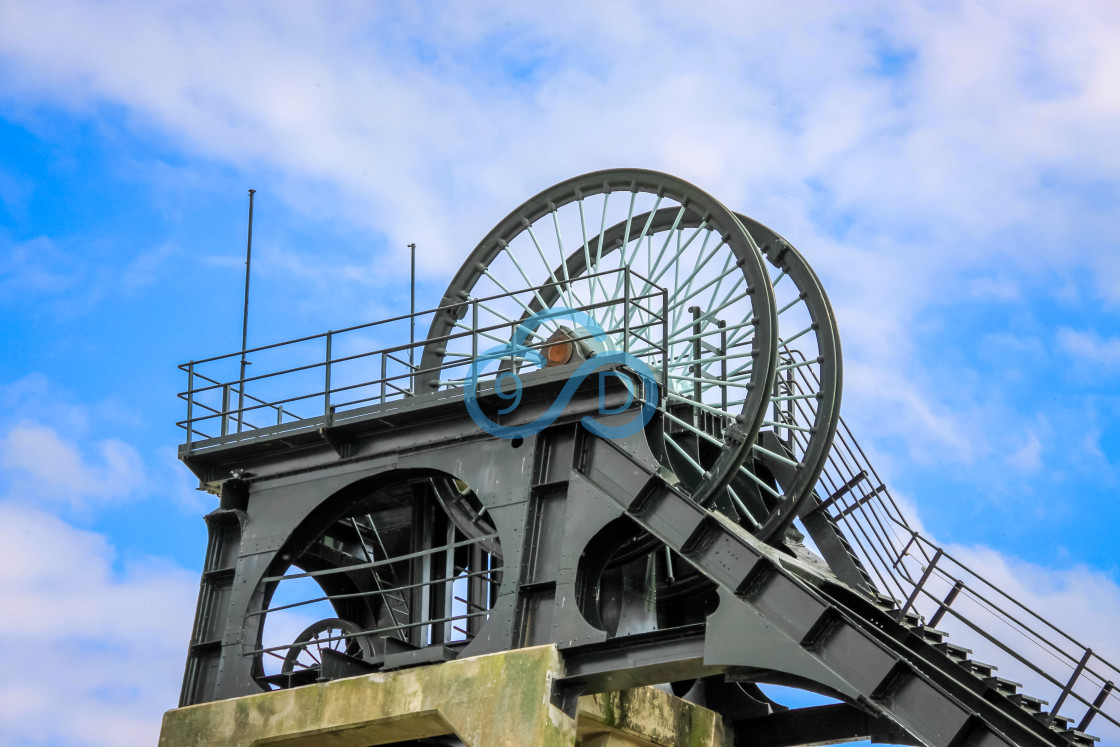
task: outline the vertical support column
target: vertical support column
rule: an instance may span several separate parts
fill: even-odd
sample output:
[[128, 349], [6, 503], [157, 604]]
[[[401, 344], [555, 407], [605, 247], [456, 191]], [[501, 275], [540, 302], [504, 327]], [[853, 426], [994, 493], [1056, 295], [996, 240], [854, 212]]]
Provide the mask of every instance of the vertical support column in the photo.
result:
[[895, 618], [900, 621], [904, 620], [906, 613], [910, 610], [935, 568], [943, 553], [942, 549], [938, 548], [934, 556], [928, 565], [919, 581], [904, 604], [895, 614]]
[[1083, 672], [1093, 654], [1092, 649], [1087, 647], [1081, 659], [1078, 663], [1073, 673], [1055, 703], [1051, 711], [1044, 720], [1048, 725], [1058, 715], [1061, 708], [1072, 691], [1075, 684]]
[[331, 426], [332, 416], [330, 401], [331, 397], [331, 380], [332, 366], [331, 362], [332, 354], [332, 340], [333, 332], [329, 330], [326, 334], [325, 369], [324, 396], [324, 424], [327, 428]]
[[662, 343], [663, 347], [662, 354], [661, 377], [661, 390], [660, 394], [662, 402], [665, 402], [669, 385], [668, 372], [670, 355], [669, 346], [670, 345], [668, 323], [668, 295], [667, 290], [663, 288], [661, 291], [661, 299]]
[[219, 676], [219, 660], [222, 653], [223, 636], [241, 536], [239, 511], [222, 508], [212, 512], [205, 517], [209, 536], [184, 678], [180, 696], [180, 707], [213, 699]]
[[476, 299], [471, 302], [472, 312], [471, 337], [472, 363], [478, 358], [478, 303]]
[[[432, 566], [433, 556], [428, 552], [411, 559], [411, 583], [418, 585], [410, 591], [409, 609], [410, 613], [409, 623], [413, 625], [408, 631], [408, 641], [416, 647], [428, 645], [431, 626], [417, 624], [431, 619], [432, 579]], [[420, 553], [431, 549], [433, 535], [431, 501], [425, 490], [413, 489], [411, 553]]]
[[193, 438], [193, 422], [194, 368], [194, 363], [192, 360], [188, 365], [187, 413], [187, 420], [186, 424], [187, 428], [186, 447], [189, 453]]
[[230, 384], [224, 384], [222, 392], [221, 436], [228, 436], [229, 428], [230, 389]]
[[[720, 331], [720, 345], [719, 352], [721, 367], [721, 380], [726, 382], [728, 375], [727, 365], [728, 348], [727, 333], [726, 328], [727, 324], [725, 320], [717, 320], [716, 324]], [[724, 411], [728, 411], [728, 386], [721, 386], [721, 407]]]
[[935, 628], [956, 599], [960, 592], [964, 587], [964, 582], [957, 580], [944, 600], [930, 619], [928, 625]]
[[1077, 727], [1077, 731], [1085, 731], [1095, 716], [1101, 709], [1104, 703], [1115, 686], [1112, 681], [1106, 681], [1104, 685]]
[[[702, 311], [699, 306], [691, 306], [688, 311], [693, 315], [692, 337], [692, 355], [694, 363], [691, 369], [694, 378], [693, 387], [693, 399], [697, 402], [702, 402], [702, 386], [699, 380], [702, 376], [702, 366], [700, 362], [702, 351], [701, 337], [702, 333], [700, 318]], [[699, 412], [697, 408], [697, 420], [694, 424], [700, 428]]]
[[622, 314], [623, 320], [623, 351], [629, 353], [631, 292], [630, 285], [630, 274], [627, 267], [624, 272], [624, 306]]

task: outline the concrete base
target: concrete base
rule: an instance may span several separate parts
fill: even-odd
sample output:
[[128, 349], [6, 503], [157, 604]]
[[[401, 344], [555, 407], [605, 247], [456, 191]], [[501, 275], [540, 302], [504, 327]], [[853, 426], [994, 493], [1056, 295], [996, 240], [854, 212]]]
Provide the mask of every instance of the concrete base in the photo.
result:
[[731, 747], [719, 715], [652, 687], [580, 697], [577, 718], [571, 718], [550, 703], [552, 681], [562, 674], [562, 663], [556, 647], [544, 646], [385, 673], [379, 673], [170, 710], [164, 716], [159, 747], [282, 745], [286, 747], [368, 747], [449, 734], [457, 735], [468, 747], [599, 747], [650, 746]]
[[579, 699], [576, 743], [580, 747], [732, 747], [733, 740], [729, 732], [725, 730], [721, 717], [715, 712], [688, 702], [669, 693], [649, 686], [625, 691], [620, 691], [584, 696]]

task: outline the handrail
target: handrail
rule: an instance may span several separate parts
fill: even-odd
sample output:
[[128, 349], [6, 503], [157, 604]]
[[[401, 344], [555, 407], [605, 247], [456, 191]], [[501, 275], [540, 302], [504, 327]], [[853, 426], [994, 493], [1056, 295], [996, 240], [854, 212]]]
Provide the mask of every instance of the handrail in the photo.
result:
[[[1076, 727], [1083, 731], [1097, 716], [1120, 728], [1120, 694], [1113, 683], [1120, 682], [1120, 669], [1087, 646], [914, 529], [875, 470], [842, 417], [819, 483], [820, 509], [841, 529], [863, 567], [875, 577], [874, 586], [895, 598], [899, 616], [928, 600], [934, 605], [929, 622], [943, 627], [951, 635], [959, 625], [958, 632], [979, 637], [992, 648], [983, 652], [1005, 662], [1012, 661], [1037, 676], [1043, 685], [1057, 688], [1052, 708], [1040, 717], [1048, 723], [1056, 717], [1059, 709], [1073, 703], [1086, 707]], [[799, 392], [814, 391], [819, 384], [812, 369], [795, 366], [794, 389]], [[809, 413], [798, 404], [789, 411], [791, 425], [809, 421]], [[1052, 664], [1007, 637], [1012, 631], [1030, 646], [1052, 658]], [[803, 448], [807, 435], [790, 428], [791, 438]], [[943, 596], [930, 588], [934, 578], [950, 592]], [[977, 613], [965, 610], [970, 605], [987, 619], [977, 619]]]
[[[409, 349], [409, 345], [398, 345], [358, 354], [341, 358], [334, 358], [270, 373], [247, 377], [229, 382], [218, 382], [207, 377], [208, 381], [214, 382], [211, 386], [192, 389], [195, 394], [215, 390], [227, 385], [254, 382], [324, 366], [328, 363], [333, 364], [378, 355], [384, 355]], [[424, 347], [432, 343], [449, 341], [505, 329], [511, 326], [508, 321], [466, 331], [444, 335], [417, 342], [412, 347]], [[306, 337], [274, 345], [261, 347], [256, 350], [271, 349], [316, 339], [325, 339], [330, 335], [341, 335], [343, 331], [330, 332], [319, 335]], [[620, 304], [620, 300], [598, 302], [582, 307], [578, 310], [602, 308]], [[236, 353], [193, 362], [196, 367], [201, 363], [233, 358], [241, 353]], [[653, 293], [635, 297], [641, 299], [656, 298], [658, 294]], [[439, 369], [422, 369], [415, 367], [414, 373], [432, 372]], [[603, 331], [607, 333], [622, 332], [624, 328], [614, 328]], [[643, 325], [636, 325], [636, 329], [643, 329], [655, 323], [651, 322]], [[473, 299], [465, 303], [481, 302], [485, 299]], [[529, 291], [521, 290], [503, 295], [510, 295]], [[463, 356], [464, 360], [468, 360], [473, 356]], [[183, 392], [178, 394], [182, 398], [187, 392]], [[200, 377], [196, 371], [193, 376]], [[351, 330], [364, 327], [352, 327]], [[256, 400], [269, 405], [261, 400]], [[494, 296], [499, 298], [504, 296]]]
[[[485, 297], [466, 299], [442, 305], [434, 308], [330, 331], [238, 351], [181, 364], [177, 367], [185, 372], [190, 364], [199, 365], [249, 354], [317, 339], [323, 339], [329, 334], [337, 335], [419, 317], [461, 307], [471, 301], [486, 302], [524, 293], [530, 293], [548, 288], [570, 285], [572, 281], [589, 279], [623, 272], [647, 283], [649, 288], [661, 289], [639, 273], [627, 267], [579, 276], [570, 280], [545, 283], [540, 285]], [[426, 345], [429, 340], [397, 346], [401, 349]], [[655, 297], [658, 293], [651, 292], [634, 296], [638, 298]], [[610, 305], [611, 301], [599, 303]], [[582, 308], [592, 308], [590, 304]]]
[[[416, 378], [431, 376], [439, 386], [455, 383], [443, 380], [445, 371], [464, 370], [477, 355], [479, 347], [510, 340], [521, 321], [489, 308], [485, 310], [503, 321], [479, 326], [478, 308], [503, 298], [517, 300], [517, 296], [538, 296], [541, 289], [565, 285], [566, 280], [479, 298], [469, 298], [433, 309], [249, 349], [244, 354], [277, 351], [294, 364], [224, 382], [211, 368], [242, 358], [242, 351], [189, 362], [178, 367], [188, 375], [188, 389], [177, 396], [187, 402], [187, 418], [175, 424], [187, 432], [186, 447], [192, 449], [197, 436], [205, 440], [229, 436], [232, 442], [241, 442], [258, 427], [244, 420], [248, 413], [270, 408], [278, 412], [276, 425], [321, 417], [329, 427], [337, 411], [366, 403], [386, 403], [415, 395]], [[616, 326], [602, 331], [609, 336], [634, 335], [651, 347], [639, 356], [649, 358], [667, 355], [667, 342], [655, 343], [658, 327], [664, 332], [667, 321], [666, 292], [627, 267], [596, 273], [587, 277], [625, 274], [622, 297], [579, 306], [579, 311], [587, 312], [630, 304], [642, 313], [633, 321], [630, 314], [622, 313]], [[341, 335], [452, 309], [457, 310], [472, 307], [471, 324], [456, 323], [456, 329], [436, 338], [333, 356]], [[405, 360], [417, 348], [432, 346], [447, 348], [449, 342], [469, 340], [471, 353], [449, 351], [437, 365], [425, 367]], [[231, 406], [229, 392], [243, 393], [247, 386], [272, 389], [277, 395], [264, 398], [246, 393]], [[322, 401], [322, 408], [317, 415], [298, 415], [291, 408], [293, 403]], [[372, 361], [357, 380], [339, 377], [339, 373], [354, 373], [353, 365], [365, 360]], [[204, 422], [221, 422], [220, 435], [205, 433], [197, 427]], [[633, 296], [631, 288], [636, 279], [648, 283], [649, 291]], [[542, 349], [547, 342], [543, 339], [523, 343], [528, 349]], [[356, 393], [341, 403], [333, 396], [343, 392]], [[237, 422], [237, 434], [228, 434], [230, 422]], [[589, 339], [596, 336], [589, 332], [573, 340]], [[318, 385], [313, 385], [315, 371], [320, 371]], [[374, 393], [364, 396], [362, 389], [372, 389]], [[623, 342], [624, 351], [629, 347], [628, 336]]]

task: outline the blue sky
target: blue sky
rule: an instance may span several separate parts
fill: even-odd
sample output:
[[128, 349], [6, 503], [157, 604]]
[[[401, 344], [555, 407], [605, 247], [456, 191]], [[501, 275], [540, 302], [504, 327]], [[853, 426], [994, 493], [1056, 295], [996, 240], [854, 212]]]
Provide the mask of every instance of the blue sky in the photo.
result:
[[[407, 242], [419, 244], [420, 305], [433, 306], [461, 257], [512, 207], [551, 183], [593, 169], [630, 165], [676, 173], [779, 231], [800, 248], [820, 274], [836, 309], [846, 356], [844, 414], [879, 469], [931, 536], [1017, 580], [1021, 593], [1108, 650], [1120, 621], [1120, 281], [1119, 12], [1103, 3], [711, 3], [701, 10], [668, 3], [572, 3], [547, 10], [509, 5], [62, 2], [46, 4], [9, 0], [0, 6], [0, 428], [0, 586], [4, 591], [0, 732], [26, 744], [151, 744], [163, 710], [175, 704], [205, 540], [201, 516], [212, 504], [177, 462], [180, 362], [235, 350], [239, 344], [247, 188], [257, 189], [250, 341], [261, 344], [397, 314], [407, 306]], [[46, 717], [60, 696], [73, 704], [73, 717]]]

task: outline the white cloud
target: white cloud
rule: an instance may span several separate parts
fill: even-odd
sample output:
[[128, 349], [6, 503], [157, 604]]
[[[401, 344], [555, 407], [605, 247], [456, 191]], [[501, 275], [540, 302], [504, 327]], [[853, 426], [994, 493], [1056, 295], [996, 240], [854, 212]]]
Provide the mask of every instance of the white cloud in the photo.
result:
[[34, 418], [73, 432], [87, 433], [90, 423], [89, 415], [85, 407], [70, 404], [65, 397], [52, 387], [47, 377], [38, 373], [31, 373], [11, 383], [0, 385], [0, 412], [10, 421]]
[[[1094, 658], [1073, 691], [1086, 702], [1093, 702], [1105, 681], [1115, 680], [1120, 673], [1120, 643], [1115, 636], [1120, 623], [1120, 587], [1109, 575], [1081, 566], [1057, 568], [1009, 557], [983, 545], [968, 547], [949, 545], [946, 549], [955, 558], [984, 577], [991, 586], [980, 585], [965, 573], [964, 577], [973, 591], [964, 592], [951, 608], [968, 618], [976, 627], [1007, 645], [1063, 684], [1071, 677], [1085, 645], [1101, 658]], [[1022, 692], [1048, 700], [1053, 706], [1062, 689], [999, 649], [973, 629], [958, 623], [951, 614], [938, 627], [951, 631], [950, 641], [974, 649], [974, 659], [999, 665], [998, 675], [1023, 683]], [[1120, 738], [1120, 730], [1098, 717], [1088, 731], [1102, 738], [1102, 744], [1111, 744]], [[1088, 706], [1071, 698], [1060, 711], [1078, 721], [1083, 716]], [[1017, 623], [1006, 622], [1007, 618], [994, 612], [994, 604], [1018, 619]], [[1117, 713], [1114, 701], [1105, 710], [1115, 718]], [[944, 583], [934, 594], [944, 595], [948, 587]], [[987, 603], [979, 602], [974, 590], [988, 599]], [[1016, 599], [1025, 609], [1010, 602]], [[1034, 618], [1028, 609], [1041, 616]]]
[[978, 278], [970, 283], [970, 295], [979, 298], [987, 298], [999, 300], [1012, 300], [1020, 297], [1020, 288], [1013, 280], [1006, 278]]
[[[563, 13], [502, 5], [422, 12], [405, 9], [331, 8], [243, 4], [218, 14], [206, 6], [159, 6], [116, 2], [47, 10], [34, 3], [5, 3], [2, 43], [8, 60], [21, 74], [8, 85], [22, 99], [52, 99], [86, 111], [106, 102], [122, 105], [199, 152], [241, 165], [268, 164], [284, 177], [317, 180], [342, 198], [352, 217], [387, 232], [397, 244], [418, 233], [437, 257], [458, 255], [502, 212], [537, 188], [579, 170], [627, 162], [649, 163], [680, 172], [748, 210], [813, 178], [827, 177], [833, 198], [884, 226], [936, 217], [948, 229], [965, 223], [984, 232], [1031, 215], [1032, 169], [1071, 164], [1108, 174], [1107, 144], [1120, 114], [1111, 88], [1103, 84], [1116, 62], [1108, 32], [1115, 15], [1089, 6], [1048, 10], [1009, 3], [982, 9], [977, 6], [849, 9], [822, 2], [812, 12], [774, 2], [684, 9], [671, 4], [572, 7]], [[879, 57], [890, 52], [913, 59], [898, 75], [883, 74]], [[496, 212], [475, 217], [481, 196]]]
[[132, 290], [149, 285], [155, 282], [161, 269], [179, 252], [175, 246], [168, 244], [163, 244], [133, 258], [125, 268], [119, 282], [124, 287]]
[[[1020, 434], [1023, 416], [952, 399], [963, 377], [939, 384], [916, 364], [915, 329], [929, 308], [977, 295], [999, 301], [1015, 298], [1023, 274], [1067, 278], [1072, 268], [1090, 271], [1100, 295], [1120, 302], [1114, 209], [1094, 208], [1083, 192], [1116, 189], [1120, 158], [1114, 137], [1120, 123], [1120, 10], [1108, 4], [1017, 2], [846, 5], [773, 1], [747, 4], [445, 5], [427, 13], [413, 5], [189, 4], [4, 2], [0, 9], [0, 93], [15, 115], [34, 125], [37, 106], [61, 106], [95, 119], [103, 108], [125, 111], [126, 127], [166, 134], [177, 150], [234, 166], [264, 181], [293, 208], [320, 220], [342, 218], [398, 248], [417, 241], [422, 272], [443, 277], [502, 215], [540, 188], [585, 170], [637, 164], [678, 173], [791, 238], [821, 273], [837, 310], [847, 361], [846, 412], [866, 412], [881, 439], [899, 435], [919, 461], [974, 462], [1009, 443], [992, 429]], [[2, 451], [5, 467], [50, 487], [57, 500], [106, 501], [139, 466], [123, 443], [107, 441], [83, 452], [55, 420], [37, 418], [9, 429]], [[1115, 628], [1115, 584], [1087, 570], [1055, 571], [1018, 564], [982, 548], [959, 550], [1034, 603]], [[304, 250], [277, 250], [277, 266], [296, 276], [321, 276], [323, 267], [343, 268], [351, 283], [383, 283], [408, 263], [362, 264], [366, 247], [328, 263]], [[1058, 335], [1061, 348], [1101, 367], [1120, 366], [1120, 342], [1067, 328]], [[36, 256], [52, 246], [43, 239], [21, 246], [9, 264], [36, 288], [74, 281]], [[1037, 468], [1047, 434], [1032, 431], [1005, 453], [1022, 468]], [[110, 588], [142, 588], [140, 576], [94, 581]], [[158, 252], [133, 267], [142, 282], [161, 258]], [[55, 527], [57, 535], [89, 544], [89, 534]]]
[[[197, 592], [198, 574], [151, 555], [119, 554], [105, 535], [73, 526], [51, 512], [74, 513], [86, 519], [124, 499], [143, 495], [148, 488], [143, 461], [135, 448], [116, 438], [89, 439], [90, 421], [112, 422], [112, 404], [79, 405], [39, 374], [0, 387], [0, 403], [4, 417], [17, 420], [0, 424], [0, 596], [4, 601], [0, 622], [0, 658], [7, 662], [0, 680], [0, 731], [7, 743], [37, 745], [138, 745], [155, 743], [163, 710], [176, 706]], [[194, 500], [181, 467], [167, 476], [160, 497], [177, 501]], [[189, 508], [192, 514], [200, 512], [197, 500]], [[50, 423], [24, 418], [31, 413]]]
[[18, 243], [0, 232], [0, 304], [26, 303], [28, 299], [43, 296], [55, 296], [73, 290], [80, 280], [79, 274], [69, 268], [64, 255], [54, 241], [42, 236]]
[[26, 419], [9, 428], [0, 439], [0, 467], [5, 470], [10, 492], [75, 508], [85, 508], [90, 501], [108, 501], [129, 495], [144, 487], [145, 479], [141, 457], [133, 447], [117, 439], [101, 439], [94, 444], [94, 455], [88, 460], [76, 442], [65, 438], [54, 428]]
[[1027, 434], [1027, 441], [1023, 446], [1008, 456], [1005, 461], [1007, 465], [1021, 472], [1028, 473], [1037, 472], [1042, 466], [1042, 444], [1036, 432], [1032, 431]]
[[1044, 564], [1008, 557], [991, 548], [979, 546], [966, 547], [950, 545], [946, 549], [967, 565], [980, 571], [993, 585], [1049, 619], [1084, 644], [1116, 662], [1120, 662], [1120, 644], [1115, 635], [1116, 627], [1120, 620], [1120, 586], [1105, 573], [1080, 566], [1056, 568]]
[[[589, 169], [634, 164], [676, 172], [780, 230], [804, 250], [824, 278], [837, 306], [852, 371], [876, 371], [902, 431], [947, 444], [956, 419], [942, 392], [913, 376], [913, 324], [930, 305], [979, 293], [1006, 301], [1017, 291], [1006, 265], [1037, 274], [1077, 264], [1098, 270], [1113, 261], [1118, 228], [1077, 197], [1084, 184], [1116, 184], [1120, 155], [1112, 144], [1120, 118], [1120, 97], [1111, 84], [1120, 63], [1113, 41], [1120, 28], [1116, 10], [1096, 3], [1022, 3], [846, 6], [827, 3], [571, 4], [563, 9], [512, 5], [331, 7], [295, 4], [157, 5], [116, 1], [92, 5], [8, 2], [0, 10], [0, 63], [11, 72], [2, 89], [28, 120], [38, 104], [60, 105], [93, 117], [105, 106], [126, 110], [128, 127], [164, 132], [181, 150], [238, 167], [263, 180], [294, 209], [321, 220], [339, 217], [384, 239], [402, 257], [410, 240], [420, 244], [420, 272], [443, 277], [505, 212], [547, 184]], [[407, 262], [369, 263], [365, 246], [328, 262], [304, 249], [277, 248], [273, 269], [313, 280], [332, 267], [331, 279], [366, 286], [403, 280]], [[1069, 242], [1068, 235], [1091, 224], [1102, 241]], [[947, 452], [966, 462], [973, 449], [962, 443]]]
[[0, 732], [10, 744], [125, 745], [154, 745], [163, 711], [176, 705], [197, 592], [197, 575], [152, 557], [131, 558], [120, 572], [114, 568], [121, 562], [104, 536], [76, 528], [48, 514], [25, 506], [0, 503], [0, 592], [4, 600], [4, 614], [0, 618], [0, 656], [6, 663], [0, 682]]
[[1, 494], [5, 499], [28, 501], [53, 509], [88, 511], [142, 495], [150, 488], [144, 459], [135, 447], [116, 437], [94, 435], [92, 422], [107, 430], [120, 425], [135, 426], [135, 414], [109, 400], [88, 405], [75, 403], [74, 396], [42, 375], [33, 373], [11, 383], [0, 385], [0, 472], [5, 486]]
[[1108, 370], [1120, 368], [1120, 337], [1103, 337], [1093, 331], [1082, 332], [1064, 326], [1057, 332], [1057, 341], [1062, 350], [1074, 357], [1071, 362], [1073, 367], [1083, 368], [1096, 366]]
[[[1106, 573], [1077, 564], [1070, 566], [1044, 558], [1036, 562], [1019, 559], [986, 545], [947, 544], [913, 609], [929, 620], [949, 594], [956, 579], [966, 584], [935, 627], [947, 633], [949, 642], [972, 650], [972, 659], [997, 666], [997, 674], [1023, 685], [1019, 691], [1055, 703], [1064, 683], [1070, 678], [1087, 645], [1097, 654], [1073, 691], [1085, 702], [1068, 701], [1060, 712], [1079, 721], [1106, 681], [1120, 679], [1120, 645], [1114, 632], [1120, 627], [1120, 585]], [[938, 543], [924, 531], [915, 506], [904, 500], [897, 501], [909, 524], [925, 536], [917, 546], [910, 544], [908, 529], [881, 523], [887, 513], [871, 504], [878, 521], [857, 511], [842, 524], [876, 579], [899, 598], [908, 596], [912, 585], [922, 574]], [[910, 581], [899, 587], [884, 579], [883, 569], [904, 546], [908, 551], [904, 565]], [[1120, 731], [1098, 717], [1090, 730], [1109, 745], [1120, 737]], [[878, 540], [887, 529], [894, 530], [893, 551], [880, 555], [865, 548], [879, 546]], [[1105, 711], [1115, 718], [1117, 714], [1114, 702]], [[1038, 674], [1034, 666], [1049, 674], [1051, 681]]]

